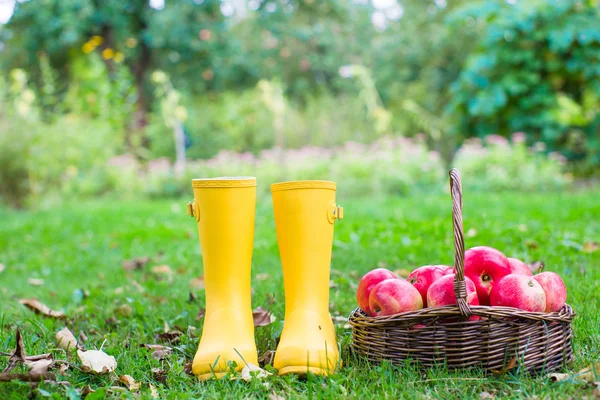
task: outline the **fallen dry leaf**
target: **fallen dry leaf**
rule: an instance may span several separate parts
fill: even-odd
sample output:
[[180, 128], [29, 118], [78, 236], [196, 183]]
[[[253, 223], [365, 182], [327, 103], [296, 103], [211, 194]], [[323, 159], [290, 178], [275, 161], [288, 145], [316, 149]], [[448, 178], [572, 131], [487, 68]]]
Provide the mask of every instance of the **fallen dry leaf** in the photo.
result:
[[158, 399], [159, 397], [158, 393], [155, 387], [150, 383], [149, 385], [150, 391], [150, 396], [155, 399]]
[[600, 377], [600, 362], [595, 362], [589, 367], [585, 368], [576, 373], [572, 374], [558, 373], [552, 373], [548, 375], [550, 381], [554, 382], [566, 380], [570, 379], [584, 381], [588, 383], [595, 383]]
[[6, 267], [5, 266], [4, 264], [0, 264], [0, 273], [4, 271]]
[[205, 288], [204, 276], [200, 276], [200, 277], [195, 278], [190, 281], [190, 285], [194, 288], [200, 290]]
[[104, 321], [107, 326], [116, 326], [120, 323], [119, 322], [115, 317], [116, 316], [112, 315]]
[[329, 287], [330, 288], [337, 288], [338, 284], [337, 286], [337, 283], [332, 280], [330, 280]]
[[197, 299], [197, 297], [194, 293], [190, 292], [189, 293], [188, 303], [194, 303]]
[[3, 371], [4, 373], [8, 373], [18, 365], [25, 362], [26, 356], [22, 336], [18, 328], [16, 331], [16, 348], [11, 354], [7, 362], [7, 365]]
[[276, 320], [276, 317], [268, 311], [259, 306], [259, 307], [254, 310], [253, 312], [254, 326], [257, 327], [270, 325], [272, 323]]
[[511, 370], [516, 367], [517, 367], [518, 363], [518, 360], [516, 356], [510, 360], [506, 366], [505, 366], [500, 370], [491, 370], [492, 373], [497, 374], [503, 374]]
[[35, 278], [28, 278], [28, 283], [33, 286], [41, 286], [44, 284], [44, 280], [43, 279]]
[[79, 340], [84, 343], [87, 342], [88, 338], [86, 334], [82, 331], [80, 331], [79, 336]]
[[172, 352], [172, 348], [167, 346], [160, 345], [154, 344], [142, 344], [141, 347], [148, 348], [146, 349], [152, 350], [152, 357], [155, 359], [160, 360], [165, 358], [171, 354]]
[[67, 350], [76, 348], [78, 343], [77, 340], [71, 331], [66, 327], [56, 333], [55, 337], [58, 347]]
[[587, 241], [589, 242], [585, 242], [583, 246], [582, 251], [586, 253], [592, 253], [599, 250], [600, 248], [600, 244], [599, 244], [595, 242]]
[[145, 289], [141, 286], [140, 282], [139, 284], [136, 280], [132, 280], [134, 281], [131, 281], [131, 285], [135, 287], [138, 291], [138, 292], [143, 293], [145, 292]]
[[152, 267], [151, 271], [156, 274], [163, 274], [168, 275], [172, 274], [172, 269], [167, 265], [160, 265]]
[[32, 356], [27, 356], [24, 348], [23, 339], [19, 329], [16, 330], [16, 348], [11, 354], [7, 362], [7, 365], [2, 374], [9, 377], [9, 372], [21, 363], [28, 367], [29, 371], [28, 373], [14, 379], [30, 381], [36, 381], [36, 377], [49, 375], [48, 370], [53, 363], [53, 359], [51, 353]]
[[126, 317], [126, 318], [131, 316], [133, 312], [133, 308], [128, 304], [123, 304], [114, 309], [115, 315], [116, 314], [122, 317]]
[[269, 400], [286, 400], [286, 398], [281, 396], [280, 396], [274, 392], [271, 392], [268, 397], [269, 397]]
[[495, 399], [494, 395], [493, 395], [486, 391], [484, 391], [480, 393], [479, 396], [480, 399]]
[[202, 319], [205, 315], [205, 308], [201, 307], [200, 308], [196, 316], [196, 320], [198, 320]]
[[141, 383], [136, 381], [135, 380], [132, 376], [128, 375], [123, 375], [119, 377], [119, 381], [125, 385], [130, 391], [136, 391], [140, 389], [141, 385]]
[[580, 370], [577, 374], [579, 378], [589, 383], [595, 383], [596, 381], [600, 381], [600, 362], [594, 362], [587, 368]]
[[348, 322], [348, 318], [343, 316], [332, 316], [332, 321], [336, 324], [344, 324]]
[[518, 227], [519, 231], [524, 232], [526, 232], [528, 230], [528, 226], [525, 224], [522, 224], [518, 225]]
[[477, 236], [477, 231], [473, 228], [469, 228], [467, 232], [466, 233], [466, 237], [468, 238], [472, 238], [476, 236]]
[[270, 375], [273, 375], [269, 372], [264, 370], [257, 366], [253, 364], [246, 364], [241, 372], [241, 378], [246, 381], [250, 381], [254, 378], [261, 379], [265, 378]]
[[533, 274], [540, 273], [541, 273], [545, 266], [544, 262], [542, 261], [536, 261], [532, 263], [528, 265], [530, 270]]
[[94, 350], [84, 351], [78, 350], [77, 353], [82, 363], [82, 368], [81, 368], [83, 372], [99, 374], [106, 374], [114, 371], [117, 366], [115, 358], [106, 354], [106, 353], [101, 350]]
[[150, 261], [150, 257], [145, 256], [143, 257], [137, 257], [133, 259], [129, 260], [125, 260], [123, 263], [123, 268], [128, 271], [137, 270], [141, 269]]
[[405, 278], [409, 276], [412, 271], [405, 269], [398, 269], [393, 272], [398, 276], [402, 278]]
[[36, 361], [30, 362], [26, 362], [27, 367], [29, 368], [29, 372], [32, 374], [46, 374], [48, 371], [49, 367], [53, 364], [53, 360], [51, 358], [47, 359], [43, 359]]
[[191, 361], [184, 363], [184, 371], [187, 375], [194, 376], [192, 364], [192, 361]]
[[260, 281], [264, 281], [270, 278], [270, 274], [266, 273], [260, 273], [256, 275], [256, 280]]
[[197, 329], [195, 326], [188, 326], [186, 331], [187, 336], [191, 338], [195, 338], [197, 337], [196, 333]]
[[69, 367], [69, 363], [67, 362], [61, 362], [59, 363], [58, 364], [58, 369], [59, 373], [63, 375], [68, 371]]
[[81, 395], [82, 399], [85, 399], [86, 396], [90, 394], [96, 392], [88, 385], [81, 390]]
[[272, 364], [275, 354], [275, 350], [267, 350], [263, 355], [258, 358], [259, 365], [263, 366], [267, 365]]
[[165, 370], [158, 368], [152, 368], [151, 371], [153, 374], [153, 378], [158, 382], [160, 382], [164, 384], [166, 383], [167, 373]]
[[37, 314], [43, 315], [43, 316], [52, 318], [61, 319], [66, 318], [63, 312], [53, 310], [36, 299], [20, 299], [19, 302]]
[[536, 241], [532, 239], [528, 239], [524, 241], [524, 245], [529, 248], [532, 249], [536, 249], [539, 247], [539, 243]]
[[548, 375], [548, 376], [551, 382], [556, 382], [563, 381], [569, 379], [573, 376], [572, 374], [562, 373], [552, 373]]
[[170, 331], [162, 333], [156, 335], [157, 339], [163, 341], [170, 343], [175, 343], [179, 341], [180, 340], [180, 336], [184, 334], [183, 333], [179, 331], [175, 330], [176, 331]]

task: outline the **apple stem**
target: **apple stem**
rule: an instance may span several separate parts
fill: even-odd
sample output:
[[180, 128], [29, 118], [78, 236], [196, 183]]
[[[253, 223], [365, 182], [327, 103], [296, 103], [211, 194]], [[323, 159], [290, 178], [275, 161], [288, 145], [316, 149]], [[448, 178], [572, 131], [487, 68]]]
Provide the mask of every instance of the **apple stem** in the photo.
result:
[[544, 262], [542, 261], [540, 264], [540, 265], [537, 272], [538, 274], [542, 272], [545, 266]]

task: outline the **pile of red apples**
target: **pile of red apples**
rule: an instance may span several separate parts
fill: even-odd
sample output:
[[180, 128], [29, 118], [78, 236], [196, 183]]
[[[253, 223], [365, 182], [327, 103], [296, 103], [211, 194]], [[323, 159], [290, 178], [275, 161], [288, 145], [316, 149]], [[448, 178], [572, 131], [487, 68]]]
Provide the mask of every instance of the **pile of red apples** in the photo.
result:
[[[519, 259], [509, 258], [499, 251], [490, 247], [481, 246], [469, 249], [465, 252], [464, 271], [468, 305], [500, 306], [511, 307], [532, 312], [557, 312], [564, 306], [567, 295], [566, 287], [560, 276], [553, 272], [543, 272], [533, 275], [528, 265]], [[429, 265], [416, 268], [405, 280], [395, 275], [392, 271], [382, 268], [375, 269], [367, 273], [360, 281], [357, 292], [358, 306], [369, 316], [385, 316], [427, 308], [457, 304], [454, 288], [455, 271], [452, 267], [443, 265]]]

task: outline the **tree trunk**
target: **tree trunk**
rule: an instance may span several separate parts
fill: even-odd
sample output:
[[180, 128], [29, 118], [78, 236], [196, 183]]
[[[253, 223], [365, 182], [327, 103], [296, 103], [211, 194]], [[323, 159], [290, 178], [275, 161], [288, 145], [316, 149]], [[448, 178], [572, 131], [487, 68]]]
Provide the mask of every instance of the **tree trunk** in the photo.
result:
[[176, 152], [176, 159], [174, 167], [176, 177], [182, 177], [185, 170], [186, 165], [185, 144], [185, 136], [183, 128], [181, 121], [176, 121], [174, 125], [174, 136]]
[[[136, 144], [132, 136], [139, 136], [139, 145], [145, 148], [149, 148], [149, 140], [145, 133], [145, 129], [148, 124], [148, 116], [150, 103], [144, 87], [145, 78], [151, 62], [151, 52], [147, 45], [140, 39], [140, 52], [137, 60], [131, 67], [132, 74], [134, 75], [136, 94], [136, 108], [133, 119], [131, 128], [128, 132], [126, 140], [128, 147], [133, 148]], [[140, 30], [142, 31], [147, 27], [144, 21]]]

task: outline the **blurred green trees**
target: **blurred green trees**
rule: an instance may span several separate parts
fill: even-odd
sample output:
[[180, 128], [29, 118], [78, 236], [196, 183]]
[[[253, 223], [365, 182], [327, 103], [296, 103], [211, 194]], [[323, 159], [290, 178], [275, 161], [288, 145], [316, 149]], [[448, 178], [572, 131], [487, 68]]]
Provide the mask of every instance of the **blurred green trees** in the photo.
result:
[[452, 84], [451, 101], [447, 111], [459, 117], [455, 130], [482, 137], [494, 133], [507, 134], [517, 131], [525, 131], [530, 142], [543, 141], [550, 151], [561, 151], [569, 160], [585, 160], [592, 166], [600, 166], [600, 12], [594, 2], [572, 1], [528, 1], [518, 3], [512, 7], [503, 7], [493, 3], [471, 5], [453, 16], [451, 24], [463, 25], [464, 21], [485, 26], [476, 48], [470, 55], [457, 80]]
[[[187, 159], [209, 159], [224, 150], [257, 154], [271, 147], [337, 146], [349, 141], [371, 143], [386, 135], [412, 136], [423, 132], [430, 149], [437, 151], [448, 166], [465, 138], [524, 131], [529, 145], [542, 140], [548, 152], [558, 152], [572, 161], [569, 168], [586, 173], [597, 171], [600, 163], [600, 10], [596, 0], [497, 0], [479, 1], [457, 0], [164, 0], [39, 0], [17, 2], [13, 17], [0, 28], [0, 133], [4, 149], [0, 149], [0, 175], [17, 177], [5, 192], [43, 193], [42, 186], [71, 175], [92, 176], [90, 161], [98, 171], [111, 156], [128, 153], [143, 163], [164, 156], [174, 161], [183, 131]], [[40, 179], [31, 160], [40, 148], [45, 148], [47, 178]], [[169, 90], [151, 78], [157, 70], [164, 74]], [[177, 110], [170, 110], [169, 93], [177, 95]], [[73, 155], [81, 148], [79, 156], [65, 157], [60, 152], [68, 147]], [[182, 116], [175, 125], [172, 120], [175, 111]], [[10, 155], [23, 153], [24, 161]]]

